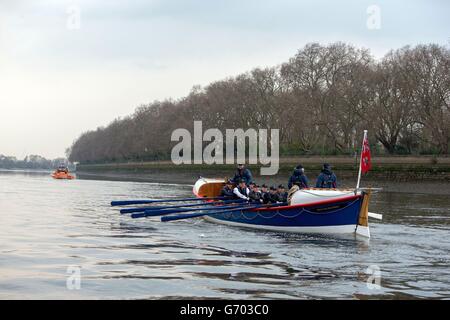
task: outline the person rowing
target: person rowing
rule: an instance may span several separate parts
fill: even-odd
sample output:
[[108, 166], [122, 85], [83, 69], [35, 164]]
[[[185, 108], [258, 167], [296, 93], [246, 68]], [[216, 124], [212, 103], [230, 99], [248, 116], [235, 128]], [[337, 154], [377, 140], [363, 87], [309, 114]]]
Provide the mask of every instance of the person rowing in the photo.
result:
[[285, 189], [284, 185], [280, 184], [278, 187], [277, 191], [278, 201], [283, 203], [286, 202], [287, 202], [288, 193], [285, 190]]
[[331, 171], [331, 167], [329, 163], [325, 163], [321, 172], [318, 177], [316, 184], [316, 188], [336, 188], [337, 186], [337, 178], [335, 174]]
[[262, 197], [262, 195], [260, 191], [259, 192], [259, 187], [258, 185], [253, 183], [250, 189], [249, 198], [250, 198], [250, 202], [262, 203], [263, 202]]
[[277, 192], [277, 188], [273, 186], [271, 186], [269, 190], [268, 197], [268, 202], [266, 203], [276, 203], [280, 202], [279, 199]]
[[246, 184], [247, 185], [248, 185], [253, 182], [253, 178], [251, 173], [249, 169], [245, 168], [245, 165], [243, 164], [238, 164], [237, 170], [233, 179], [233, 181], [236, 185], [239, 184], [239, 181], [244, 180]]
[[251, 199], [249, 197], [250, 191], [247, 187], [246, 182], [243, 178], [241, 181], [240, 179], [238, 186], [236, 186], [233, 190], [233, 191], [235, 198], [242, 199], [248, 201]]
[[220, 196], [225, 198], [229, 198], [231, 199], [235, 197], [235, 195], [233, 191], [233, 181], [228, 179], [225, 185], [222, 189], [220, 195]]
[[263, 184], [261, 187], [261, 199], [264, 204], [268, 204], [270, 201], [270, 199], [268, 187], [266, 184]]

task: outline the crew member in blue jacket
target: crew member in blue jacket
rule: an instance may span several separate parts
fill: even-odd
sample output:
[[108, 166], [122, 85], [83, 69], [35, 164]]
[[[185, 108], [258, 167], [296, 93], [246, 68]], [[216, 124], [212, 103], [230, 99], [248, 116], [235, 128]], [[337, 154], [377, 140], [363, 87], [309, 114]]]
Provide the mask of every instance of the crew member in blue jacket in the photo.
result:
[[249, 169], [245, 168], [245, 165], [243, 164], [238, 164], [237, 170], [233, 179], [233, 181], [237, 186], [239, 183], [239, 181], [244, 180], [246, 184], [246, 185], [250, 185], [253, 181], [252, 175]]
[[222, 188], [220, 196], [223, 197], [233, 199], [235, 195], [233, 192], [233, 182], [232, 180], [228, 180], [223, 188]]
[[277, 191], [277, 195], [279, 200], [278, 201], [283, 203], [286, 202], [287, 202], [288, 194], [285, 190], [285, 188], [281, 183], [278, 187]]
[[291, 189], [293, 185], [296, 180], [300, 181], [299, 189], [308, 188], [308, 180], [305, 174], [304, 173], [304, 168], [302, 165], [298, 165], [297, 168], [296, 166], [293, 173], [289, 179], [288, 184], [288, 189]]
[[317, 179], [316, 188], [336, 188], [337, 186], [337, 178], [335, 174], [331, 171], [331, 167], [328, 163], [324, 163], [326, 164], [323, 164], [323, 168]]

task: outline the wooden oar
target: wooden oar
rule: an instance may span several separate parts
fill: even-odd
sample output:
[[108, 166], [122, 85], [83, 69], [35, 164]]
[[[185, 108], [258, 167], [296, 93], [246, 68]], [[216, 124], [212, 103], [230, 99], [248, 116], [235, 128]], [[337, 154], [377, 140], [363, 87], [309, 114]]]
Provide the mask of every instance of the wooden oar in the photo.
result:
[[232, 200], [218, 201], [202, 203], [186, 204], [177, 205], [171, 206], [151, 206], [132, 208], [121, 209], [120, 212], [122, 214], [133, 213], [149, 211], [153, 211], [178, 208], [202, 206], [213, 205], [221, 204], [236, 203], [242, 203], [243, 201], [244, 200], [237, 199], [236, 200]]
[[139, 204], [163, 203], [166, 202], [182, 202], [195, 201], [216, 200], [229, 200], [229, 198], [222, 197], [218, 197], [208, 198], [204, 197], [206, 198], [192, 198], [176, 199], [172, 199], [144, 200], [137, 200], [117, 201], [113, 201], [111, 202], [111, 206], [123, 206]]
[[198, 211], [202, 211], [214, 209], [217, 210], [221, 210], [232, 209], [242, 207], [246, 207], [241, 205], [227, 206], [218, 206], [216, 207], [212, 206], [200, 208], [190, 208], [182, 209], [184, 208], [178, 209], [170, 210], [146, 211], [143, 213], [135, 213], [130, 216], [133, 218], [140, 218], [154, 216], [169, 215], [167, 214], [180, 213]]

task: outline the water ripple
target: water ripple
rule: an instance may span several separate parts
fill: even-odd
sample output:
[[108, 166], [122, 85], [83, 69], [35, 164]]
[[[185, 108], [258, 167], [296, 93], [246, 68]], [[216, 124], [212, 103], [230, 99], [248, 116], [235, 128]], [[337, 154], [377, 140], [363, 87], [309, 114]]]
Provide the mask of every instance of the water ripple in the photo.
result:
[[[171, 223], [161, 223], [156, 219], [134, 220], [110, 208], [108, 204], [112, 199], [147, 198], [150, 193], [155, 198], [189, 196], [192, 188], [186, 185], [87, 180], [55, 181], [43, 174], [0, 174], [0, 211], [2, 215], [0, 251], [0, 298], [79, 299], [115, 298], [124, 299], [307, 299], [338, 298], [371, 299], [385, 298], [409, 299], [426, 298], [437, 299], [450, 298], [450, 242], [447, 234], [450, 229], [450, 201], [447, 196], [382, 193], [375, 195], [371, 211], [383, 213], [385, 221], [371, 223], [372, 240], [361, 241], [352, 236], [288, 235], [279, 233], [254, 231], [218, 225], [199, 220], [188, 220]], [[80, 267], [81, 290], [67, 290], [68, 266]], [[374, 290], [367, 287], [369, 265], [378, 267], [381, 273], [380, 286]]]

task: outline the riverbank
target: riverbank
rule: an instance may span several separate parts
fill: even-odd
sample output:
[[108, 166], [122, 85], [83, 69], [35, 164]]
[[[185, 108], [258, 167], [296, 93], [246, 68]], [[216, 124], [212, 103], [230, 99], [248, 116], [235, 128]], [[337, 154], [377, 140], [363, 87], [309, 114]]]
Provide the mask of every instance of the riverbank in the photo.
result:
[[[362, 180], [362, 186], [373, 186], [380, 187], [389, 192], [409, 192], [429, 194], [450, 194], [450, 158], [446, 157], [439, 158], [427, 157], [409, 157], [373, 157], [373, 168]], [[223, 178], [231, 177], [235, 169], [235, 165], [185, 165], [175, 166], [169, 161], [161, 161], [157, 162], [140, 162], [81, 165], [77, 165], [77, 176], [83, 179], [103, 179], [127, 181], [192, 184], [197, 180], [199, 176]], [[296, 164], [300, 163], [305, 167], [306, 173], [313, 185], [323, 163], [327, 162], [331, 163], [338, 177], [340, 187], [353, 187], [357, 178], [358, 168], [357, 159], [350, 157], [316, 157], [280, 158], [280, 172], [275, 176], [259, 176], [259, 166], [249, 166], [258, 182], [270, 184], [286, 183], [289, 176]]]

